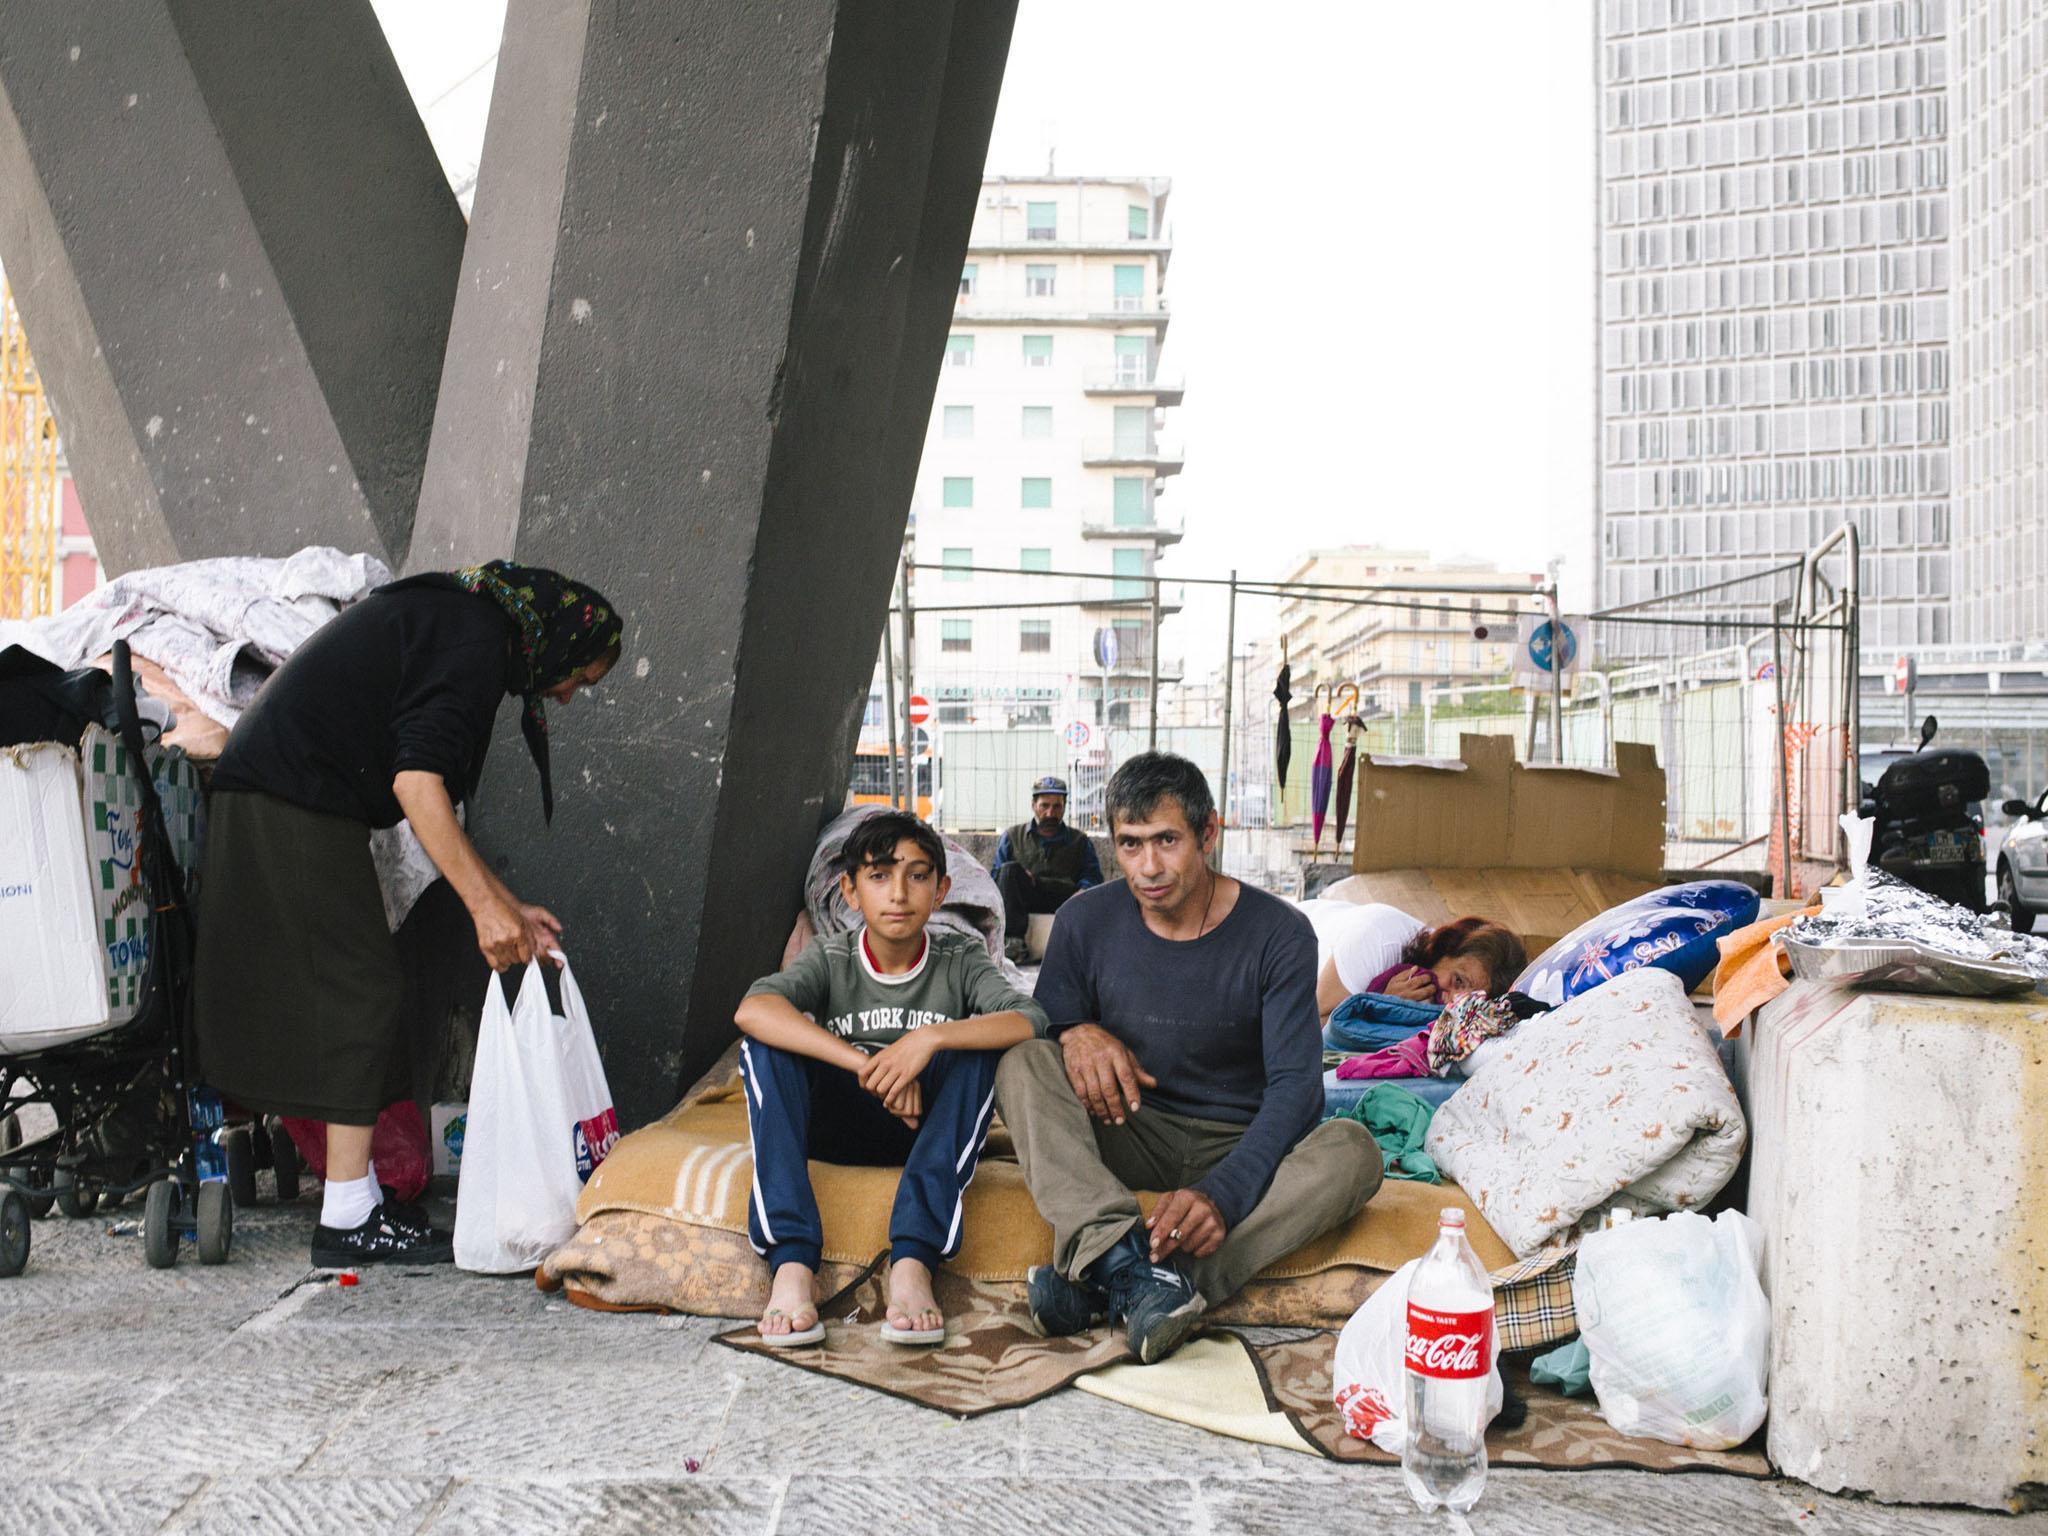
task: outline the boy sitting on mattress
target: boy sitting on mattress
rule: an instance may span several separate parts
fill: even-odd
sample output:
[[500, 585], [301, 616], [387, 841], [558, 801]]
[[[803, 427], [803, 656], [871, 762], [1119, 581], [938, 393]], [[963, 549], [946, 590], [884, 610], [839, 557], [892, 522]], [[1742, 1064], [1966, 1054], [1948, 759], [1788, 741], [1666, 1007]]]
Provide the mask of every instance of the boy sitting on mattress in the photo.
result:
[[772, 1268], [772, 1295], [758, 1327], [764, 1343], [777, 1348], [817, 1343], [825, 1336], [815, 1303], [822, 1230], [806, 1159], [857, 1165], [903, 1165], [889, 1228], [891, 1265], [885, 1341], [917, 1345], [943, 1343], [946, 1322], [934, 1299], [933, 1273], [961, 1244], [963, 1201], [991, 1122], [997, 1064], [1005, 1048], [1047, 1032], [1047, 1016], [1031, 998], [1012, 989], [982, 943], [955, 933], [927, 931], [926, 924], [949, 890], [944, 843], [928, 825], [905, 812], [872, 816], [852, 831], [841, 853], [841, 892], [864, 926], [817, 939], [788, 967], [753, 984], [736, 1014], [754, 1163], [748, 1236]]

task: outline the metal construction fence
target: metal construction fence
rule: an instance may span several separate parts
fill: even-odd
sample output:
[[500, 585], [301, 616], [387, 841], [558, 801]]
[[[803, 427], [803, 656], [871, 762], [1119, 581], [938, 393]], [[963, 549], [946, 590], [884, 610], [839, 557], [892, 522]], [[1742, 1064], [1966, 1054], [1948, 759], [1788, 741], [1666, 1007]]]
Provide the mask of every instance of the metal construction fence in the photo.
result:
[[[1359, 586], [958, 565], [904, 565], [856, 762], [854, 798], [914, 802], [946, 832], [991, 832], [1028, 817], [1032, 783], [1050, 773], [1070, 783], [1069, 821], [1102, 832], [1102, 786], [1120, 763], [1151, 746], [1192, 757], [1209, 777], [1225, 819], [1224, 867], [1274, 888], [1297, 889], [1307, 864], [1344, 861], [1369, 826], [1337, 829], [1334, 803], [1315, 836], [1316, 759], [1328, 726], [1330, 753], [1455, 760], [1462, 734], [1510, 735], [1523, 762], [1607, 770], [1621, 741], [1651, 744], [1667, 773], [1666, 867], [1771, 874], [1780, 889], [1804, 890], [1836, 862], [1838, 814], [1854, 788], [1856, 599], [1854, 535], [1794, 561], [1700, 590], [1543, 626], [1556, 611], [1555, 589], [1417, 578]], [[1287, 705], [1276, 697], [1279, 610], [1327, 616], [1352, 649], [1298, 658]], [[1528, 657], [1531, 635], [1563, 632], [1568, 667], [1557, 681]], [[1284, 707], [1290, 761], [1282, 784], [1277, 749]]]

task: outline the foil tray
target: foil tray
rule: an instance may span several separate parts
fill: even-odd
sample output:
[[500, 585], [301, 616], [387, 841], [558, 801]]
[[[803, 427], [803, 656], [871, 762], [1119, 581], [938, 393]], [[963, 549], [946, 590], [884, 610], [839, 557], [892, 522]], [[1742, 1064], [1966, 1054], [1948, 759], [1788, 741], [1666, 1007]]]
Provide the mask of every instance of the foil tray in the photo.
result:
[[1904, 937], [1872, 938], [1836, 937], [1818, 943], [1786, 934], [1782, 941], [1795, 978], [1913, 992], [1984, 998], [2011, 996], [2034, 990], [2038, 980], [2027, 967], [2004, 959], [1967, 958]]

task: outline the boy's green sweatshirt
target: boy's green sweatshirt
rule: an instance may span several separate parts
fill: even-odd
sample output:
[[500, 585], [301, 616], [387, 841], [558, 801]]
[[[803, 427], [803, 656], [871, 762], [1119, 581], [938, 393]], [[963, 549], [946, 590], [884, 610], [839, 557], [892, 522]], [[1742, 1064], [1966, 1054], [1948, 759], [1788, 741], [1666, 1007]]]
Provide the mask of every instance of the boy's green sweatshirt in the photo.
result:
[[956, 932], [926, 929], [926, 949], [911, 970], [899, 976], [878, 973], [866, 953], [864, 928], [817, 938], [788, 967], [751, 985], [748, 996], [770, 993], [781, 996], [827, 1030], [858, 1045], [879, 1047], [925, 1025], [1013, 1010], [1029, 1018], [1035, 1035], [1047, 1034], [1048, 1017], [1033, 999], [1010, 986], [983, 943]]

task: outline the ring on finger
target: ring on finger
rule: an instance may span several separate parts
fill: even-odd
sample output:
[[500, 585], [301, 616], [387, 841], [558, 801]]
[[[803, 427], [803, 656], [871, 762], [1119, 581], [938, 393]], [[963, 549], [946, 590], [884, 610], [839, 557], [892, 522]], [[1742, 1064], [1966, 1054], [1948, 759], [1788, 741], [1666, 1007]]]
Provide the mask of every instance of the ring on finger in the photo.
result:
[[1176, 1227], [1169, 1232], [1169, 1239], [1177, 1242], [1181, 1239], [1182, 1233], [1180, 1228]]

